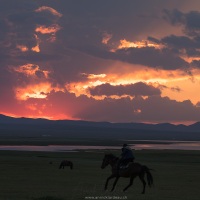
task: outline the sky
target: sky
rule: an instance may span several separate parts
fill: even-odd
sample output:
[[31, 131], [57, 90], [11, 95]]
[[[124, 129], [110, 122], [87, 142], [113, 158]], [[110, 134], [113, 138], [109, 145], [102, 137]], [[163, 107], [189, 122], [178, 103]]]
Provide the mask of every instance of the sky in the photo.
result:
[[8, 116], [17, 117], [44, 118], [55, 120], [62, 119], [94, 121], [124, 122], [161, 123], [190, 124], [200, 120], [200, 0], [194, 0], [83, 0], [17, 0], [0, 0], [0, 113]]

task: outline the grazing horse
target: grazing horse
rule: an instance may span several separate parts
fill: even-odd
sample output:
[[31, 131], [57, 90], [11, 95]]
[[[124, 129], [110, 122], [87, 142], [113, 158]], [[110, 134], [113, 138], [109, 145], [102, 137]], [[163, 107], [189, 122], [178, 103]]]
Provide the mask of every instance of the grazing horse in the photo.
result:
[[72, 162], [67, 160], [63, 160], [60, 164], [59, 169], [62, 169], [60, 168], [64, 169], [65, 166], [70, 166], [70, 169], [73, 169], [73, 163]]
[[151, 173], [150, 172], [151, 168], [150, 170], [147, 166], [142, 165], [138, 163], [130, 162], [127, 168], [123, 169], [118, 169], [118, 166], [119, 158], [115, 156], [112, 154], [106, 154], [103, 159], [101, 167], [103, 170], [106, 166], [110, 165], [112, 169], [112, 174], [107, 178], [104, 189], [107, 190], [107, 186], [110, 179], [115, 178], [111, 192], [112, 191], [114, 190], [116, 184], [120, 177], [123, 177], [130, 178], [130, 182], [129, 183], [123, 190], [124, 191], [126, 191], [133, 183], [134, 178], [138, 176], [143, 184], [143, 188], [142, 193], [143, 195], [145, 192], [146, 182], [144, 178], [145, 174], [147, 175], [147, 181], [150, 188], [153, 184], [153, 178]]

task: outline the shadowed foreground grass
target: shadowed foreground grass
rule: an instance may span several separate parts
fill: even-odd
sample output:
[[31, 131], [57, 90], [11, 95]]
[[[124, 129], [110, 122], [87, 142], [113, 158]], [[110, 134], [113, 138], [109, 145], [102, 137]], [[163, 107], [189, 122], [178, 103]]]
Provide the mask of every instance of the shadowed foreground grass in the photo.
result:
[[[99, 150], [95, 151], [65, 152], [31, 152], [9, 151], [0, 151], [0, 200], [68, 200], [91, 199], [125, 199], [148, 200], [199, 200], [200, 195], [200, 191], [198, 187], [200, 178], [200, 151], [194, 151], [152, 150], [134, 151], [138, 162], [144, 164], [153, 169], [152, 173], [154, 178], [154, 187], [150, 188], [147, 185], [146, 194], [142, 195], [142, 184], [138, 178], [135, 179], [133, 186], [128, 189], [126, 193], [122, 192], [123, 188], [128, 184], [129, 179], [120, 178], [118, 183], [114, 192], [106, 191], [103, 190], [106, 178], [110, 175], [110, 167], [103, 170], [100, 168], [103, 156], [106, 151]], [[71, 160], [74, 164], [74, 169], [70, 170], [69, 168], [59, 169], [59, 165], [62, 159]], [[119, 155], [120, 151], [112, 151], [115, 155]], [[112, 179], [109, 185], [109, 189], [111, 189]]]

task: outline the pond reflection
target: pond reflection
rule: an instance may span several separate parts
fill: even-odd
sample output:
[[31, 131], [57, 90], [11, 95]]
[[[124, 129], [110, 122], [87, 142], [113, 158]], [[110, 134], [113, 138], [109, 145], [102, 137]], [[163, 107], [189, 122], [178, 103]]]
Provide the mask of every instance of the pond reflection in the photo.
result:
[[88, 146], [82, 145], [84, 146], [74, 145], [53, 145], [41, 146], [23, 145], [0, 145], [0, 150], [6, 150], [23, 151], [48, 151], [52, 152], [67, 151], [74, 152], [80, 150], [94, 150], [111, 149], [118, 149], [121, 147], [113, 146]]
[[165, 141], [160, 141], [160, 144], [158, 140], [157, 142], [159, 143], [152, 144], [154, 143], [142, 144], [129, 144], [133, 147], [132, 148], [137, 150], [142, 149], [155, 149], [162, 150], [166, 149], [183, 150], [200, 150], [200, 142], [194, 141], [166, 141], [166, 144]]
[[[64, 152], [66, 151], [75, 152], [79, 150], [110, 150], [121, 149], [121, 146], [96, 146], [76, 145], [51, 145], [43, 146], [23, 145], [0, 145], [0, 150], [4, 150], [23, 151], [41, 151], [60, 152]], [[166, 149], [170, 150], [200, 150], [200, 142], [196, 141], [158, 141], [148, 140], [150, 141], [144, 140], [146, 141], [127, 141], [127, 142], [132, 148], [136, 150], [149, 149], [162, 150]]]

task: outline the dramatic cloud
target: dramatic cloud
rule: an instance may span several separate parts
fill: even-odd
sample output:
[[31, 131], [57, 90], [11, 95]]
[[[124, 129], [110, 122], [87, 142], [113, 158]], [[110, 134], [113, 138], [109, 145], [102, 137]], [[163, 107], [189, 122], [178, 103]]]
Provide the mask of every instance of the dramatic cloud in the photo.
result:
[[93, 88], [89, 88], [90, 94], [95, 96], [95, 95], [99, 96], [103, 95], [110, 96], [114, 95], [119, 96], [127, 95], [134, 96], [146, 96], [159, 95], [161, 94], [160, 90], [150, 85], [146, 85], [145, 83], [139, 82], [138, 83], [127, 85], [123, 85], [113, 86], [109, 84], [104, 84], [97, 86]]
[[0, 99], [0, 113], [20, 117], [43, 117], [51, 119], [75, 119], [99, 121], [124, 122], [160, 122], [185, 123], [199, 121], [199, 105], [200, 99], [198, 95], [200, 79], [200, 27], [199, 23], [200, 15], [200, 4], [197, 0], [170, 1], [150, 0], [150, 2], [133, 0], [121, 2], [116, 0], [88, 1], [77, 2], [66, 0], [36, 0], [32, 1], [22, 0], [18, 3], [14, 0], [0, 0]]
[[171, 10], [164, 10], [164, 11], [166, 15], [165, 19], [166, 18], [172, 25], [178, 25], [183, 26], [183, 28], [186, 34], [193, 36], [199, 36], [200, 30], [200, 26], [199, 22], [200, 18], [200, 12], [198, 11], [191, 11], [187, 13], [184, 13], [178, 10], [178, 9], [175, 9]]

